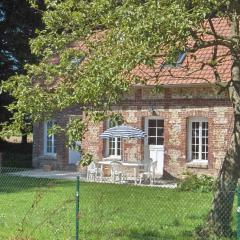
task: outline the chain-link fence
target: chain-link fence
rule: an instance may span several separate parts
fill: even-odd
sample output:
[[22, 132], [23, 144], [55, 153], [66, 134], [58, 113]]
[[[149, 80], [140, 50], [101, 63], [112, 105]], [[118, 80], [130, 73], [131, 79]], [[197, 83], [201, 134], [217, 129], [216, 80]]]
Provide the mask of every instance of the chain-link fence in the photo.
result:
[[[77, 173], [72, 174], [48, 172], [37, 175], [31, 174], [36, 170], [30, 170], [2, 168], [0, 175], [0, 239], [13, 240], [56, 240], [78, 239], [85, 240], [156, 240], [189, 240], [195, 239], [195, 230], [204, 223], [212, 203], [213, 193], [205, 191], [187, 191], [180, 190], [171, 182], [162, 182], [135, 184], [135, 181], [111, 183], [111, 179], [105, 181], [97, 179], [86, 180], [86, 176], [80, 175], [80, 207], [78, 236], [76, 236], [76, 197]], [[236, 239], [236, 227], [237, 193], [235, 197], [232, 218], [232, 227], [235, 232], [234, 237], [225, 239]]]
[[31, 177], [31, 170], [27, 169], [1, 168], [0, 177], [0, 240], [12, 240], [59, 239], [74, 239], [75, 217], [75, 182], [62, 179], [45, 178], [47, 176]]

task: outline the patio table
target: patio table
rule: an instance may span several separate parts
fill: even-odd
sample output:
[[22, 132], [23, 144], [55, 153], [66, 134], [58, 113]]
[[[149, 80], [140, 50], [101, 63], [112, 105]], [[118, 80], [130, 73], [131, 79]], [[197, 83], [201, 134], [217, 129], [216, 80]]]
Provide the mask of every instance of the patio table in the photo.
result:
[[134, 181], [136, 185], [137, 183], [137, 178], [138, 170], [140, 167], [144, 167], [145, 165], [145, 164], [137, 162], [125, 162], [114, 159], [110, 160], [103, 160], [98, 162], [98, 163], [101, 167], [101, 171], [100, 175], [102, 180], [103, 174], [103, 169], [104, 165], [110, 165], [111, 163], [111, 162], [115, 161], [119, 161], [122, 165], [122, 166], [126, 167], [133, 168], [134, 172]]

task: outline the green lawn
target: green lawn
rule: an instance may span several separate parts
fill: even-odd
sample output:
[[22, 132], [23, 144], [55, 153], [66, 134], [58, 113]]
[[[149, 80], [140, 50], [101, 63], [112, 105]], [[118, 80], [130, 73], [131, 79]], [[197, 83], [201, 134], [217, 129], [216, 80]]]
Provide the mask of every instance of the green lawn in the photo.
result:
[[[113, 239], [120, 240], [151, 240], [155, 239], [170, 240], [183, 240], [194, 239], [193, 232], [196, 227], [203, 222], [211, 204], [211, 194], [203, 193], [180, 192], [173, 189], [165, 189], [123, 185], [88, 183], [80, 183], [80, 208], [81, 212], [80, 219], [80, 240], [109, 240]], [[36, 239], [61, 240], [74, 239], [75, 229], [75, 182], [71, 181], [66, 181], [0, 176], [0, 239]]]

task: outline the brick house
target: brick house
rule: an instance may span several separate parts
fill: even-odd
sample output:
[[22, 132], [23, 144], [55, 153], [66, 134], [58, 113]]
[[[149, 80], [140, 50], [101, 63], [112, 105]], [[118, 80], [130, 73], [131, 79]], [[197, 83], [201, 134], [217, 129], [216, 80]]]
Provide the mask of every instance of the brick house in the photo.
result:
[[[119, 158], [124, 155], [124, 159], [128, 161], [145, 161], [149, 154], [159, 162], [158, 175], [179, 177], [187, 170], [201, 174], [216, 175], [223, 161], [231, 134], [233, 117], [232, 106], [226, 93], [217, 94], [216, 88], [210, 83], [214, 81], [213, 71], [207, 66], [201, 67], [202, 62], [211, 58], [212, 48], [197, 51], [197, 58], [192, 58], [190, 54], [180, 56], [174, 65], [164, 65], [161, 59], [156, 60], [156, 66], [152, 69], [142, 66], [134, 70], [135, 74], [146, 80], [147, 84], [133, 86], [118, 105], [113, 106], [113, 111], [123, 114], [125, 125], [130, 125], [144, 130], [148, 137], [143, 140], [136, 139], [124, 140], [118, 139], [102, 140], [99, 135], [112, 124], [107, 121], [90, 125], [84, 139], [81, 144], [82, 148], [93, 155], [94, 160], [98, 161], [104, 158]], [[55, 121], [63, 126], [73, 117], [85, 118], [80, 106], [74, 106], [60, 113], [51, 121], [35, 124], [33, 131], [33, 167], [40, 167], [46, 162], [57, 169], [72, 169], [80, 158], [79, 153], [69, 150], [65, 145], [66, 140], [64, 135], [48, 137], [47, 130]], [[222, 80], [227, 82], [230, 78], [230, 59], [226, 59], [225, 63], [218, 67]], [[229, 34], [230, 29], [226, 22], [215, 22], [221, 34]], [[158, 93], [151, 93], [158, 81], [162, 86], [162, 90]], [[223, 54], [227, 51], [224, 47], [219, 47], [219, 54]], [[190, 68], [192, 73], [188, 73]]]

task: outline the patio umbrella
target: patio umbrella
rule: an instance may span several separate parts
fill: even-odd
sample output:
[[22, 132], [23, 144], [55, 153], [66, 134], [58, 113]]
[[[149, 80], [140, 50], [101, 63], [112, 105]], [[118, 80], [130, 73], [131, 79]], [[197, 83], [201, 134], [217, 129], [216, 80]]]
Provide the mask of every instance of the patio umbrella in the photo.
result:
[[146, 137], [146, 133], [140, 129], [129, 126], [124, 125], [120, 125], [108, 129], [101, 134], [100, 137], [104, 139], [115, 138], [144, 138]]
[[[120, 125], [108, 129], [101, 134], [100, 137], [104, 139], [117, 138], [125, 139], [128, 138], [145, 138], [146, 136], [145, 132], [137, 128], [136, 128], [129, 126], [124, 125]], [[123, 146], [122, 147], [123, 149]]]

